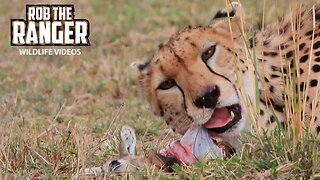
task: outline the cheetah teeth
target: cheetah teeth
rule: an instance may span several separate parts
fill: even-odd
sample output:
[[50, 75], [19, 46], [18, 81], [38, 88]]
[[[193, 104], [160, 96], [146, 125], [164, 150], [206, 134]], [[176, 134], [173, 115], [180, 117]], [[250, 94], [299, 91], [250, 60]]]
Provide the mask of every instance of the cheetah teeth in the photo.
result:
[[232, 120], [233, 120], [235, 116], [233, 111], [230, 111], [231, 119]]

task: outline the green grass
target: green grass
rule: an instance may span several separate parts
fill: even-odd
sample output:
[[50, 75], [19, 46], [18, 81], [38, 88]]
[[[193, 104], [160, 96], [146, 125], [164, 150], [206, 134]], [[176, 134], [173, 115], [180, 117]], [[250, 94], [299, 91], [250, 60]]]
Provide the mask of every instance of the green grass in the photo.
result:
[[[139, 2], [123, 0], [116, 1], [106, 0], [95, 0], [91, 1], [63, 1], [75, 4], [77, 18], [88, 18], [91, 24], [90, 47], [82, 48], [82, 56], [31, 57], [19, 56], [17, 48], [9, 47], [9, 18], [24, 18], [25, 3], [15, 3], [14, 8], [11, 1], [3, 1], [0, 10], [0, 26], [2, 30], [0, 37], [0, 158], [0, 179], [20, 179], [31, 178], [53, 179], [68, 178], [81, 167], [100, 166], [107, 160], [118, 155], [117, 147], [119, 142], [117, 137], [119, 129], [122, 125], [130, 125], [137, 131], [138, 141], [138, 155], [155, 148], [161, 148], [170, 138], [163, 139], [162, 130], [167, 128], [164, 122], [153, 115], [139, 91], [135, 77], [135, 73], [130, 70], [129, 65], [132, 61], [149, 59], [156, 49], [158, 44], [164, 42], [178, 29], [188, 25], [205, 25], [209, 23], [216, 10], [224, 6], [225, 2], [221, 1], [159, 1], [154, 0]], [[218, 178], [222, 179], [247, 178], [277, 178], [320, 177], [319, 141], [307, 136], [298, 144], [296, 150], [292, 150], [292, 138], [279, 130], [273, 134], [249, 135], [244, 138], [245, 148], [230, 159], [216, 160], [206, 164], [195, 164], [189, 167], [175, 166], [175, 173], [171, 174], [160, 172], [136, 172], [134, 176], [152, 179], [157, 178], [180, 179]], [[246, 9], [249, 27], [255, 27], [262, 19], [262, 1], [247, 1], [243, 4]], [[288, 3], [277, 1], [267, 1], [265, 17], [268, 23], [288, 9]], [[155, 143], [158, 139], [161, 143]]]

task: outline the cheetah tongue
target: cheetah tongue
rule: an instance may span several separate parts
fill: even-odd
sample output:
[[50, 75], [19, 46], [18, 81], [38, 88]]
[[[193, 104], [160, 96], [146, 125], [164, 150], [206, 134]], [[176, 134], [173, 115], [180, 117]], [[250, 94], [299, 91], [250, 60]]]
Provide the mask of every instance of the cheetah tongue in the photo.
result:
[[233, 118], [230, 114], [227, 108], [225, 107], [223, 108], [216, 108], [213, 113], [211, 117], [208, 122], [207, 122], [203, 125], [207, 128], [218, 128], [223, 127], [229, 123]]
[[200, 161], [205, 162], [209, 159], [222, 156], [220, 148], [213, 141], [210, 137], [207, 130], [203, 127], [198, 125], [194, 125], [188, 129], [188, 130], [184, 135], [180, 141], [175, 141], [169, 144], [163, 149], [160, 152], [161, 155], [168, 157], [174, 158], [177, 162], [182, 163], [189, 165], [195, 162]]

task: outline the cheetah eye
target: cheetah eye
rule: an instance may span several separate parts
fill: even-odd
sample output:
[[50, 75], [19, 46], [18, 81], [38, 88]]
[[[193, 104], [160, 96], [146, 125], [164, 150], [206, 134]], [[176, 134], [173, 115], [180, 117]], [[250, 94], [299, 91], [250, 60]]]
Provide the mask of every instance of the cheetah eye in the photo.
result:
[[174, 79], [169, 79], [167, 80], [166, 80], [159, 85], [158, 88], [159, 89], [163, 90], [167, 90], [171, 88], [176, 85], [176, 83]]
[[212, 57], [215, 52], [216, 48], [216, 45], [213, 45], [211, 46], [205, 51], [201, 54], [201, 59], [204, 61], [206, 61]]

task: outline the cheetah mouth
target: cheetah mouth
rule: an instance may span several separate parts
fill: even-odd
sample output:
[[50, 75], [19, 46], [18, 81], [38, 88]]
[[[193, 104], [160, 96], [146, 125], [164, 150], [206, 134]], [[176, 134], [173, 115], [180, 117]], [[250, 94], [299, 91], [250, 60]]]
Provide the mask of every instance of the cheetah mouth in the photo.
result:
[[241, 108], [240, 104], [233, 104], [233, 105], [220, 108], [215, 108], [215, 109], [209, 120], [204, 124], [204, 127], [210, 131], [212, 131], [216, 133], [224, 133], [238, 123], [241, 119], [242, 118], [241, 113]]

